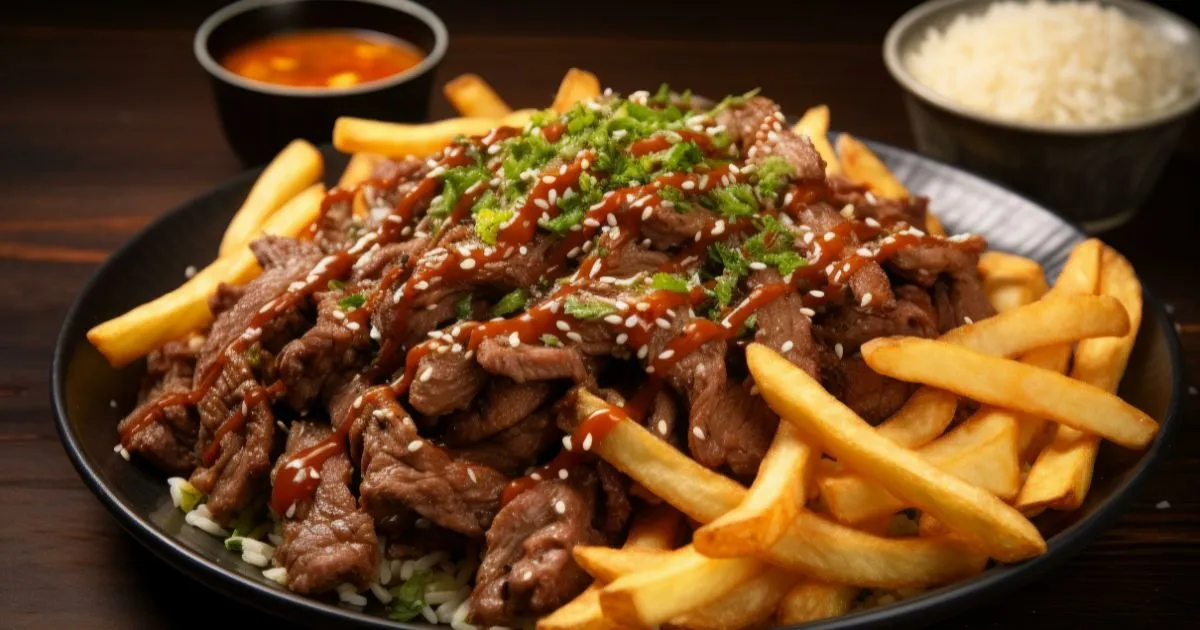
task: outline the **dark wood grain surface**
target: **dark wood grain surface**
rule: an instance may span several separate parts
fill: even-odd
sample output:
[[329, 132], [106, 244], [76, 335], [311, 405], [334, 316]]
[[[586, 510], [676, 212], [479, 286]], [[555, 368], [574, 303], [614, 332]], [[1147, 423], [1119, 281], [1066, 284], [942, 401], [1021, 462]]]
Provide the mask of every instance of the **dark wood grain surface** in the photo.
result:
[[[192, 32], [213, 2], [97, 3], [79, 7], [56, 2], [17, 2], [0, 11], [0, 628], [131, 628], [208, 627], [233, 620], [278, 625], [275, 619], [206, 591], [138, 546], [86, 489], [65, 457], [52, 424], [47, 380], [52, 344], [69, 303], [99, 262], [149, 221], [242, 169], [220, 136], [205, 78], [190, 53]], [[906, 3], [827, 3], [800, 13], [761, 5], [740, 16], [726, 3], [717, 6], [640, 2], [638, 10], [612, 8], [588, 18], [556, 9], [560, 3], [437, 3], [453, 33], [451, 49], [439, 71], [439, 83], [466, 70], [483, 74], [516, 107], [547, 104], [563, 71], [571, 64], [590, 69], [619, 91], [655, 86], [662, 80], [712, 95], [761, 87], [792, 112], [822, 101], [832, 106], [835, 127], [901, 146], [912, 146], [898, 91], [880, 61], [881, 36]], [[1079, 556], [1025, 589], [945, 623], [953, 628], [1181, 627], [1200, 618], [1200, 430], [1196, 428], [1200, 406], [1193, 386], [1184, 401], [1184, 426], [1175, 447], [1122, 521]], [[1194, 125], [1150, 200], [1132, 223], [1104, 237], [1132, 260], [1144, 280], [1172, 308], [1182, 335], [1189, 375], [1200, 369], [1200, 297], [1196, 292], [1200, 253], [1188, 224], [1194, 224], [1196, 176], [1200, 171], [1200, 142]], [[450, 107], [439, 95], [433, 114], [450, 115]]]

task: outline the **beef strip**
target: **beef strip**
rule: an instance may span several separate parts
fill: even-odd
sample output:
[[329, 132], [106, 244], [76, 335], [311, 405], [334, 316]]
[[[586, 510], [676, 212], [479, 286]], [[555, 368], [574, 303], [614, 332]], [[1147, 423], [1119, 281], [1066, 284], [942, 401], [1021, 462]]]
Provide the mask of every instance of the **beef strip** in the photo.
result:
[[221, 283], [208, 301], [209, 309], [214, 318], [231, 309], [236, 303], [245, 294], [246, 288], [244, 285], [232, 285]]
[[370, 358], [371, 344], [368, 330], [360, 326], [355, 331], [348, 327], [347, 310], [338, 303], [354, 290], [331, 290], [317, 294], [317, 320], [314, 326], [286, 345], [275, 361], [280, 376], [287, 386], [286, 400], [294, 409], [305, 410], [325, 389], [331, 378], [336, 378], [342, 373], [358, 368]]
[[667, 208], [660, 204], [650, 207], [650, 214], [642, 223], [642, 236], [651, 240], [652, 245], [659, 249], [673, 248], [693, 241], [696, 234], [703, 230], [716, 215], [693, 204], [693, 210], [685, 212], [675, 208]]
[[870, 424], [878, 424], [899, 410], [908, 399], [914, 387], [909, 384], [877, 373], [868, 366], [860, 356], [846, 358], [841, 362], [842, 382], [842, 390], [835, 393], [844, 403]]
[[[274, 415], [268, 400], [247, 409], [244, 425], [240, 430], [227, 432], [221, 440], [219, 456], [211, 466], [202, 465], [195, 469], [189, 480], [202, 493], [209, 495], [207, 506], [216, 521], [224, 523], [232, 518], [265, 488], [271, 463], [270, 458], [276, 428]], [[231, 354], [220, 375], [197, 406], [200, 419], [199, 438], [196, 443], [198, 456], [202, 456], [208, 450], [217, 430], [232, 413], [242, 406], [242, 398], [250, 389], [260, 386], [243, 354]]]
[[597, 508], [598, 481], [595, 473], [587, 467], [579, 466], [569, 470], [568, 480], [545, 480], [517, 496], [500, 510], [487, 534], [487, 546], [471, 597], [470, 621], [482, 625], [513, 625], [518, 618], [548, 613], [570, 600], [588, 586], [592, 579], [572, 560], [572, 549], [579, 544], [603, 544], [607, 538], [592, 525]]
[[477, 395], [487, 383], [488, 375], [476, 362], [463, 351], [456, 352], [450, 351], [442, 352], [434, 350], [421, 357], [416, 372], [417, 376], [409, 388], [409, 402], [418, 412], [431, 416], [437, 416], [468, 408]]
[[934, 302], [938, 314], [939, 330], [943, 332], [970, 322], [980, 321], [995, 314], [995, 310], [987, 296], [975, 269], [967, 269], [943, 275], [934, 285]]
[[551, 389], [547, 383], [540, 381], [517, 383], [501, 376], [491, 380], [478, 411], [454, 415], [446, 425], [444, 439], [449, 446], [461, 446], [474, 443], [492, 436], [513, 426], [538, 409], [550, 397]]
[[383, 521], [399, 512], [411, 510], [438, 525], [474, 538], [482, 537], [497, 511], [501, 492], [507, 482], [504, 476], [487, 466], [452, 459], [451, 453], [419, 438], [415, 425], [395, 400], [376, 395], [362, 409], [367, 419], [362, 435], [361, 481], [360, 494], [363, 508], [378, 521]]
[[[371, 517], [359, 509], [350, 487], [353, 469], [349, 456], [339, 452], [325, 461], [319, 471], [320, 479], [311, 500], [300, 501], [291, 516], [284, 515], [282, 525], [283, 542], [277, 547], [273, 560], [276, 565], [287, 568], [287, 587], [294, 592], [309, 594], [331, 590], [343, 583], [350, 583], [363, 590], [376, 580], [379, 557], [379, 544]], [[292, 422], [285, 451], [288, 455], [316, 444], [330, 435], [333, 430], [328, 425], [305, 421]], [[275, 474], [292, 474], [277, 467]]]
[[413, 237], [400, 242], [390, 243], [369, 249], [356, 261], [348, 282], [355, 283], [368, 279], [376, 280], [383, 276], [385, 271], [394, 267], [406, 264], [409, 257], [417, 255], [427, 247], [430, 241], [429, 236]]
[[[894, 298], [887, 275], [877, 261], [869, 261], [858, 268], [850, 277], [847, 283], [856, 302], [862, 303], [866, 295], [870, 294], [869, 303], [876, 308], [887, 308], [891, 306]], [[800, 213], [799, 224], [819, 237], [848, 221], [844, 216], [826, 204], [818, 203], [807, 207]], [[852, 234], [847, 237], [844, 252], [848, 253], [855, 251], [861, 242]], [[823, 241], [818, 237], [812, 245], [799, 240], [796, 246], [810, 253]]]
[[538, 462], [540, 456], [553, 446], [560, 443], [561, 435], [555, 424], [553, 413], [548, 408], [530, 414], [515, 424], [491, 436], [485, 440], [453, 451], [456, 460], [481, 464], [509, 476], [517, 476], [531, 466]]
[[610, 253], [605, 259], [605, 274], [617, 278], [632, 276], [638, 273], [652, 273], [669, 260], [669, 256], [664, 252], [647, 249], [630, 240], [616, 248], [610, 248]]
[[582, 352], [575, 346], [559, 347], [540, 346], [529, 344], [521, 344], [513, 348], [507, 339], [489, 338], [482, 341], [476, 351], [476, 359], [483, 368], [492, 374], [505, 376], [519, 383], [547, 380], [570, 379], [578, 383], [587, 381], [589, 376]]
[[[129, 451], [147, 459], [151, 464], [166, 472], [179, 475], [188, 475], [195, 466], [194, 449], [198, 431], [196, 418], [186, 406], [165, 408], [161, 419], [145, 425], [133, 435], [126, 446]], [[147, 370], [140, 398], [141, 404], [118, 425], [122, 431], [131, 420], [142, 416], [147, 406], [163, 396], [188, 392], [192, 389], [193, 373], [196, 359], [194, 350], [187, 341], [172, 341], [153, 351], [147, 357]]]
[[862, 344], [874, 338], [900, 335], [932, 338], [938, 334], [937, 322], [932, 318], [926, 297], [923, 303], [898, 298], [890, 308], [863, 308], [856, 304], [849, 303], [828, 308], [824, 314], [818, 316], [815, 328], [816, 337], [830, 347], [840, 343], [845, 357], [855, 353]]
[[986, 242], [976, 238], [965, 241], [966, 244], [937, 243], [918, 245], [904, 248], [897, 252], [888, 262], [888, 267], [897, 274], [927, 288], [933, 286], [939, 275], [944, 274], [975, 272], [978, 261], [978, 256], [986, 247]]
[[[813, 340], [811, 319], [802, 313], [803, 301], [799, 294], [790, 292], [757, 310], [757, 328], [754, 336], [756, 342], [761, 343], [779, 352], [786, 358], [815, 378], [819, 378], [816, 341]], [[751, 288], [782, 281], [778, 273], [774, 268], [753, 273], [749, 281]]]
[[678, 441], [676, 431], [676, 426], [678, 419], [678, 405], [672, 393], [667, 390], [661, 390], [656, 396], [653, 407], [647, 417], [645, 423], [646, 428], [658, 437], [675, 445]]
[[779, 113], [779, 108], [772, 100], [757, 95], [740, 105], [727, 108], [717, 115], [717, 123], [725, 125], [731, 135], [749, 154], [751, 163], [759, 164], [773, 156], [782, 158], [794, 169], [793, 178], [802, 181], [823, 181], [825, 177], [825, 166], [824, 162], [809, 140], [792, 132]]
[[326, 253], [331, 253], [348, 249], [355, 241], [350, 229], [354, 220], [353, 211], [353, 204], [351, 198], [345, 198], [326, 204], [321, 213], [316, 225], [316, 232], [312, 241]]

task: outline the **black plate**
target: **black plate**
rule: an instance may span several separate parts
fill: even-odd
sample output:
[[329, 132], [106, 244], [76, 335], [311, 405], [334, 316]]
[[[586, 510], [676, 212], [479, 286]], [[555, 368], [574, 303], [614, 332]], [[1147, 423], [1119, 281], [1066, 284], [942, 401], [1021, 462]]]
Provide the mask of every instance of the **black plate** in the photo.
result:
[[[222, 541], [185, 525], [182, 514], [172, 506], [162, 474], [127, 462], [114, 453], [117, 421], [134, 405], [142, 365], [113, 370], [84, 337], [90, 327], [181, 284], [187, 265], [201, 267], [213, 257], [224, 228], [259, 172], [246, 172], [163, 216], [141, 232], [101, 266], [79, 296], [68, 315], [56, 347], [52, 371], [52, 393], [58, 429], [67, 452], [86, 483], [132, 535], [166, 561], [205, 584], [242, 601], [307, 625], [341, 623], [360, 627], [419, 628], [425, 624], [398, 624], [367, 612], [359, 612], [292, 594], [262, 577], [260, 571], [224, 549]], [[1071, 513], [1052, 513], [1036, 521], [1049, 538], [1046, 555], [1018, 565], [994, 568], [976, 577], [898, 603], [807, 626], [810, 630], [825, 630], [925, 624], [1026, 582], [1073, 554], [1116, 520], [1166, 449], [1180, 423], [1177, 413], [1182, 385], [1178, 340], [1162, 304], [1146, 291], [1143, 323], [1120, 395], [1163, 423], [1157, 439], [1145, 452], [1130, 452], [1105, 443], [1099, 455], [1093, 488], [1082, 509]], [[971, 231], [987, 237], [994, 248], [1026, 255], [1044, 264], [1051, 278], [1057, 275], [1072, 245], [1084, 238], [1080, 231], [1036, 204], [975, 176], [895, 148], [872, 145], [913, 191], [932, 197], [932, 208], [951, 231]], [[346, 159], [326, 148], [327, 173], [339, 174]]]

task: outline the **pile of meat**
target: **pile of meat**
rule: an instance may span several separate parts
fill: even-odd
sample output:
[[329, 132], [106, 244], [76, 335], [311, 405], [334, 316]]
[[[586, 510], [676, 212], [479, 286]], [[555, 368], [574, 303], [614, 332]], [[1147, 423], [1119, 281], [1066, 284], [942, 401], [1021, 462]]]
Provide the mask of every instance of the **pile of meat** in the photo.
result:
[[[375, 384], [367, 376], [378, 342], [372, 331], [391, 331], [396, 305], [387, 299], [370, 316], [371, 325], [352, 329], [343, 322], [346, 297], [370, 294], [384, 276], [411, 257], [430, 256], [430, 229], [422, 222], [410, 238], [369, 250], [345, 277], [266, 325], [250, 350], [226, 358], [219, 378], [195, 407], [174, 407], [131, 437], [125, 447], [162, 470], [185, 476], [205, 495], [214, 520], [225, 523], [270, 492], [275, 462], [328, 436], [358, 400], [368, 405], [349, 430], [349, 449], [324, 462], [315, 494], [281, 515], [283, 540], [273, 561], [287, 570], [287, 588], [305, 594], [328, 592], [347, 582], [363, 590], [377, 580], [380, 558], [408, 558], [440, 549], [460, 553], [474, 544], [484, 549], [471, 600], [472, 622], [508, 626], [516, 619], [548, 613], [585, 589], [590, 579], [570, 558], [576, 544], [619, 544], [632, 511], [629, 480], [600, 460], [581, 464], [562, 478], [542, 479], [501, 507], [504, 487], [558, 452], [574, 411], [558, 404], [573, 387], [589, 387], [616, 401], [631, 394], [638, 362], [614, 340], [616, 331], [601, 322], [580, 322], [577, 338], [558, 347], [485, 340], [474, 352], [431, 352], [422, 358], [406, 400], [362, 396]], [[871, 262], [853, 274], [848, 290], [812, 317], [803, 313], [799, 294], [787, 295], [758, 310], [753, 340], [778, 349], [871, 423], [883, 420], [903, 404], [913, 388], [870, 371], [857, 352], [861, 343], [890, 334], [926, 337], [992, 314], [976, 273], [977, 251], [944, 243], [906, 248], [884, 263]], [[778, 423], [745, 372], [743, 349], [748, 340], [709, 342], [673, 366], [644, 423], [702, 464], [743, 480], [752, 479]], [[304, 277], [325, 255], [351, 247], [355, 231], [375, 229], [385, 212], [356, 220], [347, 201], [328, 209], [312, 241], [265, 237], [251, 245], [265, 273], [245, 286], [222, 286], [209, 302], [216, 319], [205, 336], [167, 344], [149, 357], [142, 401], [192, 390], [195, 380], [241, 334], [262, 307]], [[442, 285], [416, 295], [400, 341], [404, 350], [466, 324], [459, 317], [465, 299], [471, 319], [484, 320], [497, 297], [536, 284], [554, 235], [540, 233], [524, 254], [483, 266], [466, 281]], [[607, 273], [620, 277], [657, 269], [691, 239], [707, 210], [683, 214], [659, 208], [645, 222], [641, 239], [612, 252]], [[924, 227], [925, 201], [883, 201], [846, 182], [832, 181], [835, 201], [807, 206], [798, 222], [821, 234], [848, 220], [903, 221]], [[386, 208], [408, 193], [429, 170], [425, 161], [386, 162], [380, 175], [394, 185], [368, 192], [373, 208]], [[210, 465], [201, 464], [217, 430], [250, 390], [280, 381], [287, 387], [281, 399], [247, 408], [245, 427], [221, 436], [220, 456]], [[773, 142], [773, 153], [792, 162], [799, 180], [824, 178], [824, 164], [809, 142], [785, 130]], [[723, 122], [744, 149], [764, 141], [752, 133], [764, 114], [776, 111], [773, 102], [758, 97], [722, 113]], [[685, 312], [653, 335], [648, 356], [656, 356], [693, 316]], [[478, 238], [467, 224], [439, 235], [441, 248]], [[780, 279], [768, 268], [751, 274], [750, 287]], [[797, 235], [795, 248], [805, 254], [812, 247]], [[840, 212], [845, 204], [854, 204], [854, 219]]]

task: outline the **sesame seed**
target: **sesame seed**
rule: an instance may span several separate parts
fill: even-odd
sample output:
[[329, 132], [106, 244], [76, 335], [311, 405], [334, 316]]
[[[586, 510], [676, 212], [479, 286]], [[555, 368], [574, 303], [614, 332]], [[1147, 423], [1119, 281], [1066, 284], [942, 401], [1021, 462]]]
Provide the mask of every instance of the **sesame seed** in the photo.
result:
[[697, 231], [694, 236], [694, 238], [695, 242], [699, 242], [702, 238], [702, 233], [701, 231]]
[[653, 210], [651, 207], [647, 207], [641, 214], [641, 218], [643, 221], [648, 220], [652, 216]]
[[582, 343], [583, 339], [580, 333], [574, 331], [566, 333], [566, 337], [571, 340], [577, 343]]
[[964, 322], [969, 325], [973, 324], [974, 322], [972, 318], [968, 316], [964, 316]]
[[419, 440], [414, 440], [409, 443], [407, 447], [410, 452], [415, 452], [421, 449], [423, 445], [423, 442]]
[[573, 247], [568, 253], [568, 258], [574, 258], [579, 255], [581, 251], [579, 247]]
[[562, 438], [562, 442], [565, 450], [569, 451], [573, 450], [572, 441], [572, 436], [568, 435]]
[[565, 503], [561, 500], [555, 501], [554, 508], [555, 512], [559, 514], [565, 514], [566, 508]]
[[549, 205], [553, 206], [557, 205], [557, 201], [558, 197], [557, 191], [555, 189], [551, 189], [547, 194], [547, 198]]
[[880, 228], [881, 224], [873, 217], [867, 217], [864, 222], [869, 226], [873, 228]]
[[587, 170], [590, 166], [590, 161], [586, 158], [581, 161], [581, 165], [582, 169]]
[[512, 332], [508, 339], [509, 343], [511, 347], [515, 348], [519, 346], [521, 342], [519, 334], [516, 332]]
[[722, 220], [717, 220], [711, 232], [712, 236], [717, 236], [723, 234], [725, 230], [725, 222]]
[[473, 269], [476, 265], [476, 261], [472, 258], [466, 258], [461, 261], [459, 265], [461, 269], [468, 270]]
[[542, 182], [546, 184], [553, 184], [557, 179], [552, 175], [546, 175], [541, 178]]
[[668, 432], [668, 426], [666, 420], [659, 420], [657, 424], [657, 428], [659, 433], [665, 436]]
[[836, 234], [831, 231], [824, 233], [823, 237], [824, 241], [828, 242], [832, 241], [836, 238]]
[[791, 351], [794, 346], [794, 342], [791, 340], [786, 340], [781, 346], [781, 351], [785, 353]]
[[636, 314], [626, 317], [624, 324], [627, 328], [632, 328], [638, 324], [640, 320]]
[[648, 346], [644, 346], [639, 348], [637, 352], [637, 357], [640, 359], [644, 359], [648, 354], [648, 350], [649, 350]]
[[849, 218], [853, 218], [855, 210], [853, 204], [846, 204], [840, 211], [843, 217]]
[[697, 426], [692, 428], [692, 433], [697, 439], [702, 440], [706, 440], [705, 432], [701, 428]]
[[352, 321], [346, 323], [347, 329], [353, 331], [357, 331], [362, 327], [359, 323]]
[[285, 516], [288, 518], [294, 517], [296, 510], [296, 504], [292, 503], [286, 512]]
[[801, 314], [805, 315], [811, 318], [816, 314], [814, 310], [810, 308], [806, 307], [802, 307], [800, 310]]
[[665, 319], [660, 317], [661, 318], [656, 318], [655, 322], [660, 328], [665, 329], [670, 329], [670, 322]]
[[628, 339], [628, 334], [624, 333], [619, 333], [615, 339], [616, 344], [621, 345], [625, 344]]
[[548, 210], [550, 208], [550, 204], [547, 200], [540, 198], [536, 198], [533, 202], [535, 206], [544, 210]]
[[814, 239], [814, 232], [806, 232], [802, 238], [805, 244], [811, 244]]
[[344, 312], [340, 310], [336, 310], [332, 312], [332, 318], [339, 320], [343, 320], [346, 316]]
[[815, 298], [825, 298], [825, 292], [823, 291], [815, 289], [811, 291], [810, 290], [809, 295]]
[[590, 451], [593, 441], [593, 435], [590, 433], [586, 434], [582, 444], [583, 451]]
[[420, 374], [419, 379], [422, 382], [427, 382], [431, 379], [433, 372], [433, 367], [428, 367]]
[[616, 217], [613, 213], [609, 213], [606, 217], [606, 221], [609, 226], [614, 227], [618, 226], [618, 221]]
[[675, 352], [673, 350], [667, 349], [662, 352], [658, 355], [658, 359], [663, 360], [667, 360], [674, 356]]
[[623, 318], [617, 314], [609, 314], [604, 317], [604, 321], [610, 324], [615, 325], [619, 325], [623, 322]]
[[785, 206], [790, 205], [794, 197], [794, 193], [789, 191], [787, 194], [786, 192], [783, 202]]
[[761, 262], [757, 261], [750, 263], [749, 267], [754, 270], [764, 270], [768, 267], [766, 264]]
[[873, 252], [867, 248], [863, 247], [856, 250], [856, 254], [862, 257], [873, 257]]
[[851, 267], [850, 263], [848, 262], [847, 262], [843, 264], [842, 269], [842, 273], [847, 273], [850, 271]]
[[538, 481], [542, 480], [542, 478], [541, 474], [537, 472], [534, 472], [529, 475], [532, 480]]
[[569, 475], [569, 471], [565, 468], [559, 470], [557, 474], [560, 480], [564, 480], [568, 479]]
[[862, 296], [860, 306], [865, 307], [871, 303], [873, 296], [871, 293], [867, 293]]
[[681, 183], [681, 188], [685, 190], [691, 190], [696, 187], [696, 183], [691, 180], [687, 180]]
[[645, 368], [645, 372], [648, 374], [654, 374], [656, 370], [654, 366], [650, 365]]
[[468, 467], [467, 472], [468, 476], [473, 483], [478, 483], [476, 475], [473, 468]]
[[834, 347], [834, 351], [837, 357], [840, 359], [843, 357], [844, 351], [843, 345], [840, 343], [835, 343]]

